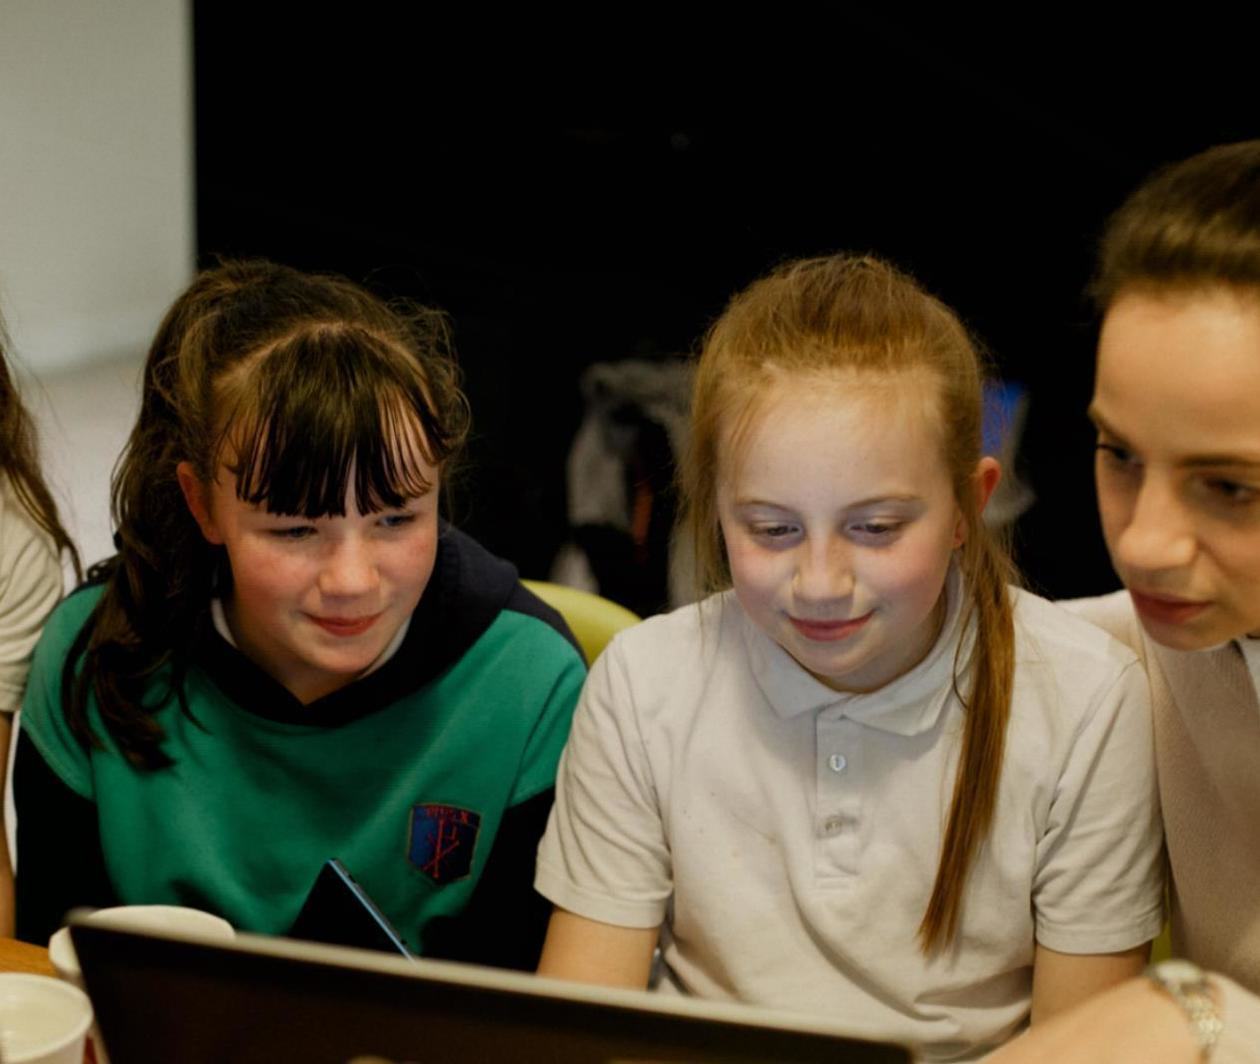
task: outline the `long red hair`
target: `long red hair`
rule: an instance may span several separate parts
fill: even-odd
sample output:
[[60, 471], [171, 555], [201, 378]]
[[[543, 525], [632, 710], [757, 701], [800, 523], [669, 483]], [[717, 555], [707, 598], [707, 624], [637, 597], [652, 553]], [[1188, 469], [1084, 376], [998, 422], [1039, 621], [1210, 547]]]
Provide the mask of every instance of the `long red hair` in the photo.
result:
[[873, 257], [830, 256], [787, 263], [735, 296], [705, 338], [694, 381], [690, 442], [680, 467], [683, 530], [694, 552], [702, 592], [730, 587], [731, 577], [718, 522], [717, 477], [723, 443], [756, 412], [758, 400], [773, 376], [838, 371], [892, 374], [926, 370], [937, 383], [941, 446], [967, 532], [958, 558], [967, 593], [962, 624], [973, 624], [976, 635], [968, 660], [955, 659], [954, 682], [966, 719], [954, 791], [935, 882], [918, 931], [925, 953], [951, 943], [958, 929], [968, 870], [992, 824], [1000, 780], [1014, 672], [1014, 632], [1009, 587], [1015, 576], [1006, 548], [982, 520], [974, 475], [981, 448], [983, 373], [981, 356], [955, 314], [897, 269]]

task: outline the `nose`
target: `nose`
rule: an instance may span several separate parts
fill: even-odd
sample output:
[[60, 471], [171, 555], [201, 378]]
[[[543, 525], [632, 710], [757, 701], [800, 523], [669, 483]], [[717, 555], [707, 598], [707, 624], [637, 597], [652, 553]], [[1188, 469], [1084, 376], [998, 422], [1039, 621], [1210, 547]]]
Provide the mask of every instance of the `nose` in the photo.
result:
[[849, 597], [854, 589], [852, 546], [839, 536], [809, 538], [799, 547], [792, 592], [799, 601], [809, 603], [821, 603]]
[[1156, 572], [1184, 567], [1193, 561], [1196, 550], [1196, 538], [1191, 517], [1172, 485], [1157, 477], [1146, 476], [1137, 491], [1128, 520], [1116, 542], [1116, 560], [1128, 571]]
[[317, 582], [321, 594], [330, 598], [353, 598], [374, 591], [378, 585], [379, 576], [370, 545], [359, 536], [346, 536], [330, 544], [321, 566]]

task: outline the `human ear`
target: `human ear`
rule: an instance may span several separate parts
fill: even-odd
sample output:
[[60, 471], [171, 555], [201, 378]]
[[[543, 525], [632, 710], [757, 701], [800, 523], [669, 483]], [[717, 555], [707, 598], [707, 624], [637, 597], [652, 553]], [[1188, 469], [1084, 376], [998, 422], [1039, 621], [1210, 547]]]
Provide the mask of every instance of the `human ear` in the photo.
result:
[[[1001, 467], [997, 459], [986, 455], [979, 460], [971, 477], [975, 498], [976, 512], [981, 515], [1001, 479]], [[966, 537], [966, 522], [960, 514], [955, 530], [954, 539], [954, 547], [961, 546]]]
[[972, 477], [977, 497], [977, 510], [982, 513], [1000, 481], [1002, 472], [1000, 464], [997, 459], [990, 456], [980, 458]]
[[212, 516], [208, 495], [208, 486], [202, 482], [188, 461], [180, 461], [176, 468], [176, 476], [187, 507], [198, 525], [205, 539], [212, 544], [223, 544], [223, 539]]

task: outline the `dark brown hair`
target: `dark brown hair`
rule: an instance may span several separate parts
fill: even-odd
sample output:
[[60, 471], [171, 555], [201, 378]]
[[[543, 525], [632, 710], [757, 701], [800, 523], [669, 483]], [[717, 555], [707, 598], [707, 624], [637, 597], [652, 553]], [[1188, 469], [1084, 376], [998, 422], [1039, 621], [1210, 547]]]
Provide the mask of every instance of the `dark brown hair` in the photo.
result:
[[41, 472], [34, 424], [23, 404], [8, 366], [7, 355], [7, 337], [0, 322], [0, 474], [6, 477], [19, 504], [24, 508], [36, 525], [48, 535], [58, 552], [69, 554], [76, 576], [81, 576], [80, 560], [76, 549], [60, 520], [56, 505]]
[[1101, 242], [1097, 270], [1090, 290], [1095, 303], [1104, 312], [1124, 290], [1150, 291], [1189, 291], [1221, 285], [1254, 292], [1260, 290], [1260, 139], [1215, 147], [1159, 170], [1134, 191], [1108, 222]]
[[[981, 451], [983, 369], [977, 349], [954, 313], [898, 270], [873, 257], [830, 256], [787, 263], [735, 296], [705, 338], [694, 382], [691, 439], [680, 469], [684, 531], [690, 538], [705, 592], [730, 586], [730, 572], [718, 521], [717, 479], [724, 460], [720, 450], [756, 412], [758, 399], [777, 375], [856, 371], [883, 375], [926, 371], [938, 388], [936, 407], [943, 455], [967, 529], [959, 561], [969, 596], [962, 615], [964, 627], [974, 619], [976, 637], [969, 661], [960, 660], [962, 644], [954, 662], [955, 688], [966, 709], [966, 724], [951, 808], [934, 888], [919, 929], [925, 953], [946, 945], [956, 934], [969, 865], [991, 827], [1001, 773], [1014, 670], [1014, 630], [1008, 586], [1015, 574], [1006, 550], [982, 520], [974, 476]], [[969, 672], [970, 691], [962, 696], [959, 681]]]
[[132, 763], [148, 769], [170, 763], [159, 747], [164, 734], [152, 714], [174, 696], [188, 714], [183, 684], [193, 646], [208, 632], [208, 606], [217, 581], [231, 579], [224, 552], [204, 539], [185, 503], [175, 472], [186, 460], [205, 484], [215, 479], [222, 462], [236, 475], [238, 497], [278, 513], [313, 517], [344, 514], [349, 488], [357, 508], [366, 513], [393, 507], [428, 488], [417, 457], [442, 468], [444, 481], [464, 446], [470, 419], [441, 313], [412, 305], [390, 305], [345, 279], [312, 274], [266, 262], [228, 262], [200, 274], [168, 311], [150, 348], [144, 371], [140, 413], [112, 480], [112, 506], [118, 554], [91, 571], [106, 587], [63, 667], [62, 702], [71, 728], [83, 743], [95, 741], [86, 717], [89, 697], [95, 695], [103, 723]]

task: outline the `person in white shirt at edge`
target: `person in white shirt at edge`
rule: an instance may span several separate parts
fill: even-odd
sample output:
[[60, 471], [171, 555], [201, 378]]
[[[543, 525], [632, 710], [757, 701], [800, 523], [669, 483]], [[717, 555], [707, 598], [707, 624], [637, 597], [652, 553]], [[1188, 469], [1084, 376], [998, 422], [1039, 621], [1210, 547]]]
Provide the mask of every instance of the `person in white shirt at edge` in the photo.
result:
[[[0, 321], [0, 796], [5, 787], [14, 711], [21, 705], [32, 654], [47, 618], [62, 596], [62, 555], [68, 555], [76, 575], [82, 574], [78, 554], [60, 519], [57, 507], [41, 472], [34, 424], [23, 403], [7, 361], [5, 325]], [[0, 935], [12, 936], [14, 932], [14, 887], [7, 832], [0, 817]]]
[[558, 779], [557, 802], [540, 849], [535, 886], [555, 904], [539, 972], [553, 977], [644, 987], [660, 933], [666, 990], [826, 1015], [861, 1036], [914, 1044], [927, 1059], [972, 1060], [1016, 1033], [1139, 971], [1163, 919], [1159, 829], [1147, 684], [1133, 653], [1060, 608], [1009, 586], [1010, 564], [980, 515], [1000, 476], [997, 461], [980, 455], [982, 374], [978, 353], [955, 315], [899, 271], [873, 258], [836, 256], [790, 263], [738, 294], [708, 334], [696, 372], [691, 445], [682, 476], [686, 516], [707, 588], [733, 588], [622, 633], [598, 661], [584, 690]]
[[1091, 417], [1097, 429], [1096, 481], [1104, 534], [1124, 591], [1070, 605], [1134, 647], [1143, 659], [1151, 684], [1159, 784], [1169, 859], [1172, 941], [1176, 967], [1156, 966], [1149, 978], [1127, 983], [1012, 1046], [998, 1059], [1005, 1063], [1048, 1060], [1140, 1062], [1260, 1062], [1260, 702], [1256, 690], [1260, 669], [1260, 140], [1213, 148], [1154, 174], [1113, 216], [1104, 235], [1093, 294], [1103, 314]]

